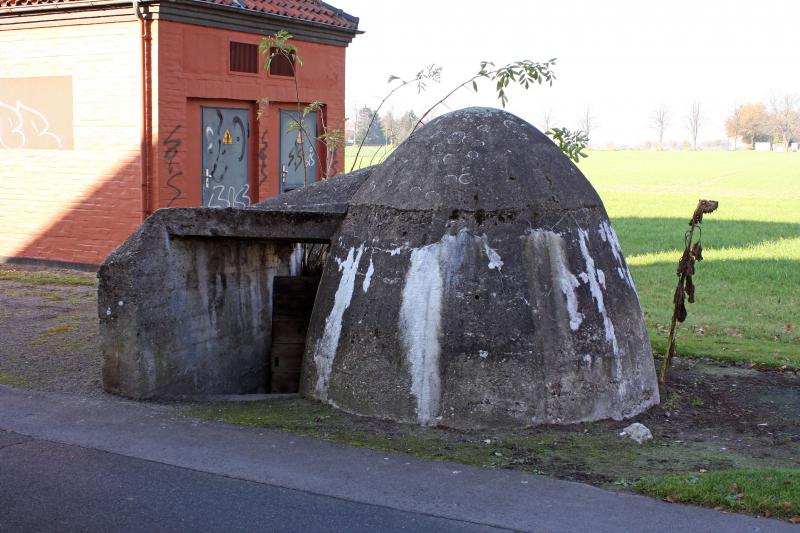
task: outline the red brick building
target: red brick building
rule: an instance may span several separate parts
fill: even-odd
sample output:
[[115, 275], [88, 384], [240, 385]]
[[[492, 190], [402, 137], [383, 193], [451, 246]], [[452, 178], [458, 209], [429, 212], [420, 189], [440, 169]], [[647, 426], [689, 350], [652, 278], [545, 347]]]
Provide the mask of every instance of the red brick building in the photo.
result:
[[[341, 171], [344, 158], [341, 149], [329, 163], [321, 143], [310, 141], [325, 123], [328, 128], [344, 129], [345, 49], [358, 32], [358, 19], [318, 0], [115, 0], [0, 0], [0, 260], [44, 260], [91, 265], [98, 264], [157, 208], [173, 206], [245, 206], [294, 187], [316, 176], [328, 164]], [[283, 29], [291, 33], [304, 64], [293, 69], [289, 60], [274, 61], [269, 72], [257, 50], [260, 38]], [[320, 112], [308, 116], [308, 139], [286, 127], [296, 116], [297, 102], [323, 102]]]

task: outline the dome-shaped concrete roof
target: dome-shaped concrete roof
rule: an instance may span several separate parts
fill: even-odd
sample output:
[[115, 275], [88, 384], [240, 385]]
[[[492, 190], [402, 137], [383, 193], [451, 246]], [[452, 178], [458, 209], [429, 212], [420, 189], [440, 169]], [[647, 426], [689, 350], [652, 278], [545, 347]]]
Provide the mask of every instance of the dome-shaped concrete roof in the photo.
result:
[[493, 211], [507, 209], [575, 209], [602, 205], [599, 197], [584, 176], [550, 139], [530, 124], [507, 112], [490, 108], [470, 108], [450, 113], [432, 120], [401, 145], [380, 165], [374, 168], [372, 175], [353, 198], [352, 205], [380, 205], [397, 209], [416, 210], [439, 210]]
[[633, 416], [659, 401], [658, 390], [648, 336], [634, 284], [617, 239], [599, 197], [584, 176], [552, 142], [532, 126], [504, 111], [468, 108], [440, 117], [419, 130], [383, 163], [373, 168], [355, 193], [332, 243], [330, 255], [320, 284], [307, 339], [302, 392], [352, 412], [420, 423], [468, 427], [572, 422]]

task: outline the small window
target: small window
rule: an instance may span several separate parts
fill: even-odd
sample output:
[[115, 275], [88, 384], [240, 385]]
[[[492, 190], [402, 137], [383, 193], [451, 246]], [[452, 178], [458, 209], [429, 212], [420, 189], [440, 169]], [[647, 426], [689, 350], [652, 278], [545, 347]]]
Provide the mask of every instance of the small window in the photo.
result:
[[273, 47], [270, 50], [270, 55], [272, 58], [269, 71], [270, 75], [294, 77], [295, 67], [295, 56], [293, 52], [288, 56], [279, 52], [277, 48]]
[[230, 42], [230, 70], [233, 72], [252, 73], [254, 74], [258, 72], [258, 45], [238, 42]]

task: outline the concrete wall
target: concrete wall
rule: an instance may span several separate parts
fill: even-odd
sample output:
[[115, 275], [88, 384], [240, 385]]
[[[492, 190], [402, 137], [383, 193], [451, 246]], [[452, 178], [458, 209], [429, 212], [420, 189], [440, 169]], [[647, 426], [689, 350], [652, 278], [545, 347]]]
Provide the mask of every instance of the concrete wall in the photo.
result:
[[272, 281], [275, 275], [293, 275], [295, 242], [328, 242], [343, 216], [337, 212], [298, 213], [250, 209], [196, 209], [174, 208], [158, 210], [121, 246], [110, 255], [99, 271], [98, 303], [104, 387], [111, 392], [134, 398], [146, 398], [256, 392], [266, 387], [266, 369], [271, 341], [272, 305]]
[[167, 397], [184, 395], [263, 392], [267, 380], [266, 366], [271, 339], [272, 278], [276, 275], [288, 275], [292, 244], [247, 239], [170, 236], [161, 228], [147, 223], [143, 233], [158, 237], [148, 241], [139, 251], [161, 252], [158, 259], [145, 264], [122, 261], [108, 263], [102, 267], [99, 307], [102, 350], [105, 361], [103, 370], [104, 384], [108, 390], [134, 398]]

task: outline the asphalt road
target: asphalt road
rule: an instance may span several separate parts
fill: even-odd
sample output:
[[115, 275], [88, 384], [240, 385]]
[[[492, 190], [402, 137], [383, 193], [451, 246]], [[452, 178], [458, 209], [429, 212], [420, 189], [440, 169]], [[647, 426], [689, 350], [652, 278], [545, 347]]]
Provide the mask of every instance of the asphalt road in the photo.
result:
[[498, 531], [486, 526], [360, 503], [180, 468], [82, 447], [54, 443], [0, 430], [0, 531], [79, 531], [94, 532], [127, 531], [157, 532], [186, 531], [301, 531], [305, 532], [324, 531], [372, 532], [377, 531], [436, 531], [449, 532]]
[[504, 529], [541, 532], [740, 532], [800, 531], [789, 523], [717, 512], [520, 472], [476, 468], [351, 447], [261, 428], [245, 428], [179, 416], [172, 407], [107, 398], [95, 398], [56, 393], [17, 390], [0, 385], [0, 532], [24, 530], [67, 531], [217, 531], [393, 531]]

